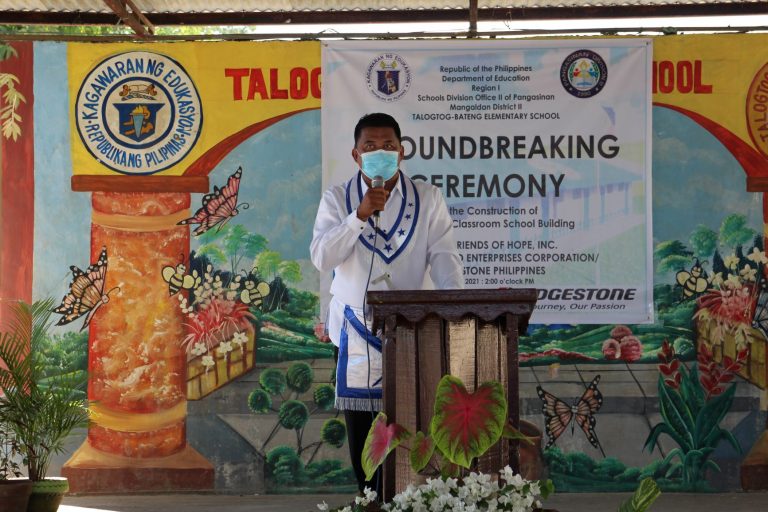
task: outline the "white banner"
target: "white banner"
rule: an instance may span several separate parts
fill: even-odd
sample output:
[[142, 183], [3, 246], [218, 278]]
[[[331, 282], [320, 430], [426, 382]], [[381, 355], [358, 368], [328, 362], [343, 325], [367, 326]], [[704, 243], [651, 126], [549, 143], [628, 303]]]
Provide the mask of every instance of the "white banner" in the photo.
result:
[[653, 321], [651, 210], [651, 42], [647, 39], [578, 39], [534, 41], [344, 41], [324, 43], [322, 116], [323, 186], [347, 181], [358, 170], [350, 154], [353, 147], [353, 127], [364, 113], [387, 112], [400, 122], [406, 158], [402, 168], [411, 178], [427, 180], [442, 190], [452, 215], [468, 288], [536, 288], [541, 291], [532, 322], [552, 324], [646, 323]]

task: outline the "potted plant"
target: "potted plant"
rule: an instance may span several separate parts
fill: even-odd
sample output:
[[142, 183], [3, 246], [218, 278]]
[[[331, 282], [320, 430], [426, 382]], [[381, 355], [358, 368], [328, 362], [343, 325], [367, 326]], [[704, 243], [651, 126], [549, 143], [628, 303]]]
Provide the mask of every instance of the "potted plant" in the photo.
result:
[[0, 512], [14, 512], [26, 509], [32, 485], [28, 479], [22, 477], [22, 472], [19, 464], [21, 455], [18, 444], [14, 436], [0, 418]]
[[68, 486], [65, 478], [46, 478], [52, 454], [63, 452], [66, 437], [76, 428], [86, 426], [88, 422], [88, 414], [82, 391], [78, 388], [85, 382], [86, 376], [81, 372], [72, 373], [50, 372], [41, 349], [46, 340], [52, 324], [50, 311], [55, 304], [50, 298], [30, 305], [20, 302], [13, 306], [13, 317], [10, 331], [0, 334], [0, 357], [5, 367], [0, 366], [0, 415], [2, 422], [15, 439], [33, 486], [27, 511], [56, 511]]
[[[384, 504], [382, 508], [389, 511], [423, 510], [451, 511], [460, 505], [478, 510], [507, 510], [517, 512], [530, 512], [541, 507], [541, 499], [545, 499], [554, 489], [551, 481], [530, 481], [517, 474], [508, 466], [500, 470], [497, 476], [469, 471], [476, 461], [503, 437], [531, 443], [530, 439], [513, 427], [508, 417], [507, 402], [502, 384], [494, 381], [483, 383], [472, 393], [468, 392], [460, 379], [446, 374], [438, 384], [429, 432], [412, 434], [396, 423], [387, 424], [387, 416], [380, 412], [370, 429], [362, 454], [362, 465], [368, 479], [372, 478], [375, 471], [396, 447], [405, 448], [404, 442], [409, 441], [410, 462], [414, 472], [434, 476], [421, 486], [409, 485], [407, 489], [394, 497], [391, 503]], [[365, 497], [358, 497], [349, 510], [369, 510], [376, 497], [375, 492], [367, 490]]]

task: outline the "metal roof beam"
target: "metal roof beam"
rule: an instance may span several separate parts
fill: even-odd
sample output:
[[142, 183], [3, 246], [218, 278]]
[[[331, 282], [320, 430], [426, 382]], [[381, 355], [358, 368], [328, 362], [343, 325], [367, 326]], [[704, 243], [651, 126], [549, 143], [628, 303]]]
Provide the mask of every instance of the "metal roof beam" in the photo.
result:
[[[193, 25], [197, 26], [236, 25], [316, 24], [347, 23], [466, 22], [471, 12], [467, 9], [444, 9], [367, 11], [321, 11], [265, 12], [151, 13], [154, 26], [169, 25]], [[768, 2], [733, 3], [723, 2], [704, 4], [635, 5], [599, 6], [478, 9], [477, 14], [478, 21], [529, 21], [563, 19], [585, 19], [747, 15], [768, 14]], [[114, 13], [72, 12], [0, 11], [0, 24], [31, 25], [39, 24], [54, 25], [114, 25]], [[104, 0], [109, 4], [122, 4], [121, 0]], [[148, 19], [146, 24], [154, 30]]]

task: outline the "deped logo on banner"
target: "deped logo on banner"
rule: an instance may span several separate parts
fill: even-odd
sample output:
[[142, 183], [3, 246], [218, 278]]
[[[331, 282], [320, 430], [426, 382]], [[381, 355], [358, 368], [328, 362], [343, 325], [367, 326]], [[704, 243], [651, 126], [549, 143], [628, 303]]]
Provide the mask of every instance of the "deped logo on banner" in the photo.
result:
[[149, 52], [127, 52], [107, 58], [90, 71], [79, 89], [75, 106], [76, 124], [81, 140], [90, 153], [100, 162], [111, 169], [124, 174], [152, 174], [171, 167], [183, 159], [195, 145], [200, 134], [203, 118], [200, 97], [191, 78], [179, 63], [167, 56]]
[[371, 61], [367, 68], [366, 75], [366, 80], [368, 88], [375, 97], [386, 102], [391, 102], [396, 101], [405, 95], [410, 86], [412, 77], [410, 68], [407, 63], [400, 55], [391, 53], [386, 53], [378, 56]]
[[560, 75], [562, 85], [567, 92], [578, 98], [588, 98], [597, 94], [604, 88], [608, 74], [607, 65], [600, 55], [593, 51], [585, 49], [581, 49], [572, 53], [566, 57], [561, 66]]

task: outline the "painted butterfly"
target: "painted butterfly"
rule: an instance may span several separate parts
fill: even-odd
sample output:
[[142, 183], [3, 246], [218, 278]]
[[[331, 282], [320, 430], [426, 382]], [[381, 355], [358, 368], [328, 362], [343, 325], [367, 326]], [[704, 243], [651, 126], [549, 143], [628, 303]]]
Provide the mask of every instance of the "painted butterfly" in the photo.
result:
[[590, 383], [580, 399], [571, 406], [550, 393], [543, 390], [541, 386], [537, 386], [537, 392], [542, 402], [542, 411], [544, 415], [546, 431], [549, 439], [546, 448], [550, 447], [565, 430], [570, 423], [573, 435], [576, 423], [580, 427], [591, 444], [605, 455], [594, 430], [596, 423], [594, 415], [601, 407], [603, 402], [602, 395], [597, 387], [601, 375], [596, 375]]
[[242, 175], [242, 169], [240, 166], [228, 179], [226, 186], [220, 190], [216, 185], [213, 192], [205, 195], [202, 201], [202, 207], [198, 209], [192, 217], [179, 221], [177, 225], [197, 224], [193, 235], [199, 236], [217, 225], [217, 232], [224, 224], [239, 213], [238, 206], [248, 210], [248, 203], [237, 204], [239, 186]]
[[81, 330], [88, 326], [93, 316], [100, 306], [109, 302], [109, 294], [119, 287], [114, 288], [104, 293], [107, 266], [107, 252], [106, 247], [102, 247], [100, 255], [96, 263], [89, 265], [85, 272], [76, 266], [70, 266], [73, 276], [72, 280], [69, 286], [69, 291], [65, 295], [61, 303], [53, 312], [63, 315], [56, 325], [65, 325], [82, 316], [87, 315]]

